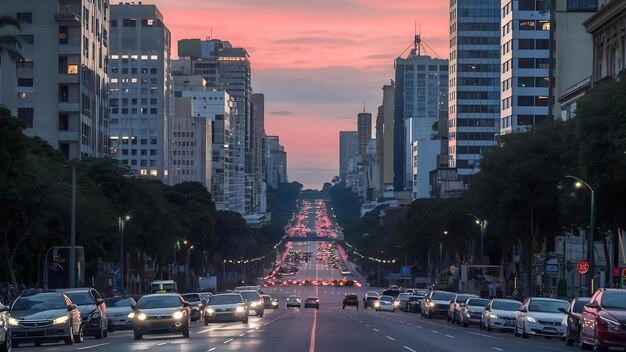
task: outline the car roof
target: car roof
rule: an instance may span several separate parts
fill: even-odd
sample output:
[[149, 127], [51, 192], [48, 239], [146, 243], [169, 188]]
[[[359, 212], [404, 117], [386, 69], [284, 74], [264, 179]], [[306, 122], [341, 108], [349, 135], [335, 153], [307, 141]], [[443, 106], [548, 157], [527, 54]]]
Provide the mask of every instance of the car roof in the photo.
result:
[[561, 302], [567, 302], [566, 300], [560, 299], [551, 298], [545, 297], [531, 297], [530, 300], [540, 300], [544, 301]]
[[181, 296], [177, 293], [154, 293], [152, 294], [147, 294], [141, 297], [142, 299], [146, 297], [165, 297], [169, 296], [170, 297], [179, 297]]
[[318, 299], [318, 297], [307, 297], [306, 299], [308, 300], [313, 299]]

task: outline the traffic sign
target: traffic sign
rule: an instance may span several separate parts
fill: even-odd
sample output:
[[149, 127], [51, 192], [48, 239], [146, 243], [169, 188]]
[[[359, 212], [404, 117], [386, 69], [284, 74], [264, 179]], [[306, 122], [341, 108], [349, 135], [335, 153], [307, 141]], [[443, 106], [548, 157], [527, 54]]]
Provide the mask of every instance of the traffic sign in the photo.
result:
[[626, 268], [624, 268], [621, 273], [624, 278], [626, 278]]
[[452, 274], [456, 271], [456, 268], [454, 264], [451, 264], [449, 269]]
[[552, 264], [548, 263], [547, 265], [546, 263], [546, 272], [550, 274], [557, 274], [559, 271], [559, 264]]
[[577, 263], [577, 269], [579, 273], [579, 274], [583, 275], [587, 273], [589, 270], [589, 263], [583, 260], [582, 260]]
[[402, 266], [400, 272], [400, 274], [406, 275], [410, 275], [411, 273], [411, 268], [407, 266]]

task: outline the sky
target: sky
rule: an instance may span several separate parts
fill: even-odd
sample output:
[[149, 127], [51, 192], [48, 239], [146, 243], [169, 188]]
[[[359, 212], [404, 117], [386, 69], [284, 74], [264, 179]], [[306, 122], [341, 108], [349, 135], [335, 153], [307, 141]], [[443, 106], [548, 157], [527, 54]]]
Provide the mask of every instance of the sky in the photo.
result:
[[230, 41], [234, 46], [246, 48], [250, 55], [252, 70], [252, 85], [255, 92], [265, 94], [265, 130], [268, 135], [278, 135], [287, 152], [289, 181], [299, 181], [306, 188], [318, 189], [338, 174], [339, 152], [339, 130], [356, 130], [356, 115], [364, 109], [373, 114], [373, 131], [378, 106], [382, 104], [382, 87], [394, 77], [393, 61], [412, 44], [416, 21], [424, 42], [434, 50], [431, 55], [446, 58], [448, 54], [448, 0], [183, 0], [152, 0], [160, 10], [172, 35], [173, 58], [177, 56], [177, 43], [178, 39], [210, 37]]

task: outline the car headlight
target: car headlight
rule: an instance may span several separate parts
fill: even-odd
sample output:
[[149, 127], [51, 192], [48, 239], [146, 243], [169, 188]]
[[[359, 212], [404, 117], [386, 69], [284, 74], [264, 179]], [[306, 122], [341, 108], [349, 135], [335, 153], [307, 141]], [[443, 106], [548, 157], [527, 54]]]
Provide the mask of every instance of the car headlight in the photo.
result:
[[16, 319], [12, 317], [10, 318], [9, 319], [9, 325], [15, 326], [19, 325], [19, 321]]
[[435, 307], [435, 303], [434, 302], [430, 302], [427, 304], [431, 307]]
[[380, 307], [380, 302], [376, 302], [373, 304], [375, 305], [373, 306], [377, 308]]
[[609, 330], [617, 331], [621, 330], [621, 325], [620, 323], [606, 317], [600, 316], [600, 319], [608, 325]]
[[204, 311], [208, 314], [214, 314], [215, 312], [215, 310], [214, 309], [209, 307], [210, 308], [208, 308]]
[[182, 311], [178, 311], [174, 313], [173, 313], [172, 317], [177, 320], [178, 320], [182, 319], [184, 315]]
[[65, 323], [70, 319], [66, 316], [62, 316], [62, 317], [57, 318], [53, 320], [53, 324], [60, 324]]
[[251, 302], [250, 304], [250, 308], [251, 307], [253, 308], [258, 306], [258, 303], [256, 302]]
[[147, 315], [144, 313], [139, 313], [135, 316], [138, 317], [136, 318], [142, 321], [146, 319], [147, 319]]
[[535, 323], [537, 322], [536, 319], [531, 316], [526, 316], [526, 320], [530, 322]]
[[494, 319], [498, 319], [498, 316], [496, 314], [490, 313], [488, 315], [489, 318]]
[[90, 319], [98, 319], [100, 316], [99, 312], [93, 312], [95, 313], [91, 314]]
[[135, 316], [136, 315], [135, 312], [130, 312], [127, 316], [128, 318], [133, 319]]
[[278, 305], [278, 302], [273, 302], [275, 301], [271, 302], [272, 305]]
[[238, 313], [242, 313], [246, 310], [245, 309], [243, 306], [240, 306], [236, 307], [235, 311]]
[[398, 301], [394, 301], [393, 305], [395, 306], [399, 306], [400, 302]]

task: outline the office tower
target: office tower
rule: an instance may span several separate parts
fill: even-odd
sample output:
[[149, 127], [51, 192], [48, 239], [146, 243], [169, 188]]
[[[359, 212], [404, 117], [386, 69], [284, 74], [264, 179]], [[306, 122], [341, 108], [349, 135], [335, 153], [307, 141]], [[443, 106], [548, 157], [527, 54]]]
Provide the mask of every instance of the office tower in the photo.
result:
[[160, 179], [167, 183], [168, 171], [168, 119], [169, 113], [171, 76], [170, 67], [170, 47], [171, 37], [170, 32], [163, 22], [163, 16], [155, 5], [146, 5], [139, 3], [122, 3], [111, 6], [111, 22], [110, 91], [109, 102], [111, 117], [111, 153], [114, 158], [122, 161], [141, 174]]
[[260, 93], [255, 93], [251, 95], [250, 114], [250, 142], [252, 157], [252, 172], [249, 174], [253, 176], [252, 185], [253, 189], [252, 196], [253, 202], [252, 211], [259, 212], [266, 212], [266, 186], [263, 185], [263, 169], [264, 157], [263, 159], [265, 133], [264, 128], [264, 114], [265, 110], [264, 105], [264, 94]]
[[202, 40], [198, 39], [186, 39], [178, 41], [178, 49], [179, 57], [190, 57], [192, 64], [192, 73], [199, 74], [206, 79], [208, 87], [225, 90], [235, 102], [234, 110], [231, 116], [231, 131], [233, 138], [231, 148], [231, 164], [233, 168], [230, 186], [231, 192], [237, 194], [236, 199], [244, 199], [244, 203], [234, 205], [237, 209], [242, 208], [244, 213], [253, 211], [253, 189], [258, 188], [253, 185], [253, 181], [262, 179], [257, 175], [253, 175], [253, 152], [250, 107], [250, 101], [252, 92], [251, 83], [251, 72], [249, 56], [245, 48], [233, 47], [230, 42], [217, 39]]
[[356, 156], [358, 152], [358, 131], [340, 131], [339, 136], [339, 148], [340, 146], [339, 155], [339, 175], [341, 179], [345, 181], [347, 178], [348, 174], [352, 172], [354, 167], [356, 166], [354, 162]]
[[394, 118], [394, 100], [395, 86], [393, 80], [389, 84], [383, 86], [383, 102], [382, 100], [384, 126], [383, 137], [382, 164], [381, 168], [382, 172], [383, 191], [394, 186], [394, 181]]
[[500, 134], [504, 134], [527, 131], [530, 127], [548, 119], [549, 110], [550, 66], [550, 15], [548, 1], [542, 0], [523, 1], [517, 0], [502, 0], [502, 33], [501, 44], [502, 48], [501, 67], [501, 109]]
[[109, 42], [108, 1], [67, 0], [47, 1], [23, 0], [3, 0], [0, 7], [3, 15], [9, 15], [17, 19], [22, 31], [16, 34], [22, 45], [21, 52], [26, 60], [17, 65], [6, 57], [1, 60], [0, 73], [2, 84], [0, 88], [1, 102], [16, 116], [26, 124], [25, 134], [40, 137], [62, 153], [66, 158], [76, 159], [82, 156], [101, 157], [109, 152], [108, 87], [107, 65], [109, 52]]
[[279, 184], [288, 182], [287, 167], [287, 154], [284, 149], [284, 148], [280, 143], [278, 136], [267, 136], [267, 156], [266, 154], [267, 162], [267, 174], [268, 186], [277, 189]]
[[371, 138], [372, 120], [372, 114], [365, 112], [365, 108], [363, 111], [357, 115], [357, 124], [358, 142], [358, 146], [357, 153], [360, 155], [365, 156], [367, 151], [367, 146]]
[[420, 36], [416, 35], [414, 41], [414, 47], [406, 58], [397, 57], [395, 61], [395, 80], [394, 135], [394, 187], [396, 191], [412, 190], [413, 186], [412, 177], [412, 144], [416, 139], [429, 140], [434, 138], [436, 134], [434, 130], [439, 119], [440, 111], [445, 111], [445, 104], [447, 100], [448, 72], [448, 61], [425, 55]]
[[450, 44], [449, 83], [449, 132], [448, 136], [449, 156], [449, 167], [456, 169], [466, 182], [470, 175], [478, 171], [481, 154], [485, 149], [496, 146], [495, 135], [499, 133], [500, 105], [500, 59], [501, 15], [500, 0], [451, 0], [450, 5]]

